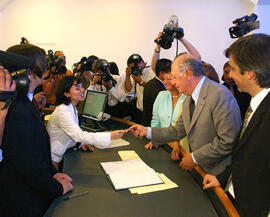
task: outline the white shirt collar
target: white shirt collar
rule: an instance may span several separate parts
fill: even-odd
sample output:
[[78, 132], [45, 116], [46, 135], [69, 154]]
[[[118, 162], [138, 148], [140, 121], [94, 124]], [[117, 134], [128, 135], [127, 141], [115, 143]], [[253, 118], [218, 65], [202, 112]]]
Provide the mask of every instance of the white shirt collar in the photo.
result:
[[195, 106], [198, 100], [201, 88], [205, 79], [205, 75], [204, 77], [203, 75], [200, 81], [197, 85], [195, 89], [193, 91], [191, 96], [195, 103]]
[[154, 77], [161, 82], [164, 86], [165, 88], [164, 82], [156, 76]]
[[33, 97], [34, 94], [29, 92], [28, 91], [27, 96], [32, 103]]
[[270, 92], [270, 88], [266, 88], [262, 90], [256, 95], [257, 96], [252, 97], [250, 104], [252, 111], [252, 113], [254, 113], [267, 94]]

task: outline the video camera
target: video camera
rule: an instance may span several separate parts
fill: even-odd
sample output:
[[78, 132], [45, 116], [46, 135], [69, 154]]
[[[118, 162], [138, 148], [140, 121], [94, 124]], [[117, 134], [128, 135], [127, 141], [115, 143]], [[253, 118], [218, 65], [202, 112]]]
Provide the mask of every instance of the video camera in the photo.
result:
[[0, 49], [0, 63], [4, 68], [8, 70], [12, 78], [15, 82], [16, 84], [16, 91], [12, 92], [13, 91], [0, 91], [0, 101], [5, 102], [7, 102], [6, 103], [3, 109], [9, 106], [10, 103], [15, 99], [17, 95], [21, 96], [25, 96], [28, 92], [29, 88], [29, 84], [28, 71], [29, 70], [33, 69], [33, 65], [34, 65], [33, 61], [31, 59], [24, 56], [19, 55], [8, 52], [2, 51]]
[[98, 59], [95, 65], [95, 71], [100, 70], [101, 70], [101, 73], [99, 75], [101, 76], [101, 80], [104, 80], [102, 81], [107, 82], [111, 80], [112, 81], [112, 85], [115, 86], [117, 82], [111, 75], [109, 72], [109, 64], [106, 60], [102, 59]]
[[87, 71], [92, 71], [92, 63], [93, 63], [92, 59], [84, 57], [82, 57], [80, 61], [76, 63], [74, 63], [72, 69], [73, 67], [73, 73], [77, 73]]
[[178, 26], [178, 18], [176, 15], [172, 15], [169, 20], [168, 22], [169, 23], [164, 26], [162, 34], [159, 41], [156, 38], [154, 41], [163, 48], [165, 49], [169, 49], [171, 46], [174, 39], [175, 38], [179, 39], [183, 37], [184, 36], [184, 32], [183, 28], [179, 27]]
[[[52, 50], [48, 50], [47, 57], [48, 68], [50, 72], [51, 73], [55, 75], [60, 74], [66, 74], [67, 69], [64, 65], [60, 65], [64, 62], [64, 57], [55, 55], [55, 54]], [[52, 68], [55, 67], [55, 70], [52, 71]]]
[[252, 13], [249, 17], [248, 15], [237, 19], [233, 21], [233, 24], [235, 24], [235, 26], [229, 28], [229, 31], [231, 38], [236, 38], [241, 37], [252, 31], [256, 29], [259, 29], [259, 21], [256, 21], [258, 17], [257, 15]]

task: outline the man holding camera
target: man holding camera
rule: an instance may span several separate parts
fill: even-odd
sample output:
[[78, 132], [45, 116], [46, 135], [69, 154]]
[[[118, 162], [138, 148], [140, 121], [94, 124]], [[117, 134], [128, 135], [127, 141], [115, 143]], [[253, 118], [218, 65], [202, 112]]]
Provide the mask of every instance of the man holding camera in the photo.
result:
[[142, 113], [143, 109], [143, 95], [144, 87], [148, 81], [150, 81], [155, 75], [151, 69], [146, 69], [146, 64], [143, 60], [141, 56], [138, 54], [133, 54], [128, 58], [127, 63], [128, 67], [126, 69], [126, 74], [124, 80], [125, 80], [124, 84], [124, 88], [127, 94], [132, 94], [136, 95], [137, 98], [135, 98], [136, 106], [136, 122], [139, 123], [141, 122]]
[[121, 81], [121, 77], [117, 75], [111, 75], [110, 73], [109, 64], [106, 60], [102, 59], [98, 59], [93, 65], [93, 71], [94, 75], [93, 80], [92, 80], [88, 89], [101, 91], [108, 92], [108, 100], [107, 105], [105, 109], [105, 112], [113, 116], [117, 117], [122, 118], [128, 115], [130, 115], [130, 110], [129, 105], [126, 101], [126, 95], [122, 87]]
[[49, 69], [44, 76], [43, 89], [43, 90], [45, 94], [47, 103], [51, 105], [55, 105], [56, 95], [55, 95], [59, 82], [64, 76], [73, 75], [73, 74], [70, 70], [66, 68], [66, 58], [63, 52], [61, 51], [57, 51], [53, 54], [50, 54], [50, 50], [48, 53], [49, 63], [48, 61]]
[[16, 45], [8, 49], [8, 51], [28, 57], [35, 63], [33, 67], [28, 69], [25, 75], [29, 80], [29, 85], [23, 93], [20, 93], [17, 86], [18, 95], [10, 106], [6, 117], [5, 128], [2, 141], [3, 157], [0, 168], [0, 216], [7, 217], [21, 216], [36, 217], [42, 217], [53, 199], [73, 189], [72, 180], [67, 174], [57, 173], [51, 162], [50, 149], [50, 142], [48, 134], [44, 125], [35, 107], [32, 102], [34, 89], [43, 82], [43, 75], [46, 70], [46, 58], [44, 50], [36, 46], [29, 44], [23, 44], [21, 45]]

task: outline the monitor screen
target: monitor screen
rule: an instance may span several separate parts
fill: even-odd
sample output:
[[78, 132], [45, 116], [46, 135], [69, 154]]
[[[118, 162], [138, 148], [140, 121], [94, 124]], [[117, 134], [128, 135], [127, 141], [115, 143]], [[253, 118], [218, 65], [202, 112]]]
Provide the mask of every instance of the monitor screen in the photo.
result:
[[90, 118], [95, 120], [99, 119], [98, 116], [101, 112], [101, 116], [104, 111], [106, 105], [108, 92], [104, 92], [91, 90], [87, 90], [87, 91], [84, 103], [82, 114], [85, 117]]

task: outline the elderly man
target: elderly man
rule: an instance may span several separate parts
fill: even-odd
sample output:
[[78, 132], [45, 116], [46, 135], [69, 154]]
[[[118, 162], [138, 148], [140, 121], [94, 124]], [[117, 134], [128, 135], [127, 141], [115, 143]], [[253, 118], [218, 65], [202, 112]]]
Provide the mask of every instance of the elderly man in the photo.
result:
[[231, 195], [235, 197], [235, 205], [241, 217], [263, 217], [270, 216], [270, 137], [269, 133], [270, 117], [270, 36], [262, 34], [254, 34], [242, 38], [233, 43], [226, 52], [230, 58], [229, 62], [230, 68], [230, 77], [233, 79], [239, 90], [250, 94], [252, 98], [248, 109], [246, 113], [241, 132], [239, 134], [239, 140], [232, 153], [232, 164], [227, 167], [225, 171], [217, 176], [210, 175], [206, 175], [204, 181], [204, 189], [218, 186], [227, 187]]
[[179, 140], [186, 136], [188, 137], [191, 153], [181, 159], [180, 166], [186, 170], [191, 170], [194, 166], [199, 165], [208, 172], [213, 174], [217, 174], [224, 170], [226, 166], [230, 163], [230, 155], [232, 151], [234, 142], [241, 125], [241, 121], [240, 112], [236, 101], [230, 92], [226, 88], [221, 85], [211, 81], [203, 75], [203, 68], [201, 62], [189, 54], [182, 54], [175, 59], [172, 65], [172, 71], [173, 83], [180, 93], [184, 93], [187, 97], [183, 104], [183, 110], [175, 126], [164, 128], [149, 128], [139, 125], [134, 125], [129, 129], [137, 136], [143, 136], [147, 135], [148, 138], [152, 138], [152, 143], [156, 145], [166, 143], [172, 141]]

